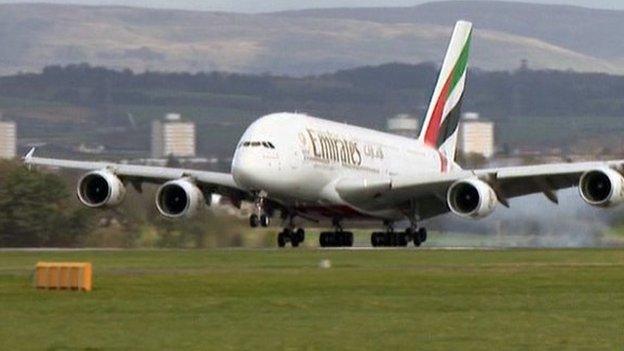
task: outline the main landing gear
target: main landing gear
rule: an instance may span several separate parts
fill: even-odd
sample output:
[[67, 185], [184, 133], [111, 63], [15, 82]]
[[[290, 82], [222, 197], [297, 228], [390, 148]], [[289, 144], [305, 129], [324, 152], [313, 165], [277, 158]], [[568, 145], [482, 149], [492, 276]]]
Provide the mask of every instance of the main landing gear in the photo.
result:
[[391, 225], [387, 225], [387, 230], [384, 232], [374, 232], [371, 236], [371, 243], [373, 247], [407, 247], [409, 243], [413, 241], [414, 245], [418, 247], [427, 240], [427, 233], [426, 229], [422, 227], [417, 229], [412, 227], [408, 228], [404, 231], [395, 232]]
[[333, 219], [333, 225], [335, 230], [331, 232], [322, 232], [319, 237], [319, 245], [322, 247], [352, 247], [354, 242], [354, 236], [352, 232], [344, 231], [340, 224], [340, 218]]
[[353, 246], [354, 240], [354, 236], [352, 232], [348, 232], [340, 230], [330, 232], [321, 232], [319, 239], [319, 243], [321, 247], [349, 247]]

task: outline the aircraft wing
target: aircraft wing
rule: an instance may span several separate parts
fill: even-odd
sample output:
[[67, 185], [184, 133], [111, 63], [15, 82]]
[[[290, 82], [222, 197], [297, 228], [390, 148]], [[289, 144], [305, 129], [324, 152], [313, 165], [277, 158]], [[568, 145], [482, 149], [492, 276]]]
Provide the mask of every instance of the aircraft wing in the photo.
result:
[[241, 200], [246, 200], [250, 199], [250, 194], [245, 190], [238, 187], [231, 174], [187, 169], [122, 164], [105, 162], [98, 162], [67, 160], [60, 159], [44, 158], [34, 156], [35, 149], [33, 148], [24, 158], [25, 165], [43, 166], [88, 171], [107, 170], [115, 174], [123, 181], [128, 181], [140, 191], [140, 183], [147, 183], [160, 184], [172, 180], [187, 177], [193, 178], [204, 190], [215, 193], [227, 196], [238, 206]]
[[582, 174], [590, 170], [610, 168], [621, 172], [624, 168], [624, 160], [600, 162], [566, 163], [496, 168], [477, 170], [464, 170], [447, 174], [433, 173], [424, 173], [416, 177], [400, 177], [381, 178], [363, 182], [347, 181], [337, 182], [336, 190], [344, 200], [366, 210], [378, 210], [389, 207], [400, 208], [409, 208], [415, 204], [418, 215], [421, 219], [431, 218], [449, 211], [446, 201], [447, 190], [457, 181], [467, 179], [479, 179], [489, 184], [494, 190], [501, 204], [509, 206], [508, 200], [516, 197], [538, 193], [543, 193], [550, 201], [558, 203], [557, 190], [577, 186]]

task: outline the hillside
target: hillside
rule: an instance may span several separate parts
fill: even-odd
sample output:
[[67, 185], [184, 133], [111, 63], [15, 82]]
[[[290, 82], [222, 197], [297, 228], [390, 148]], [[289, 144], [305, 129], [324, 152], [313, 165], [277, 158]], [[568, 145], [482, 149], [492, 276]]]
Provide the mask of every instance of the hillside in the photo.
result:
[[474, 22], [477, 28], [507, 33], [539, 40], [583, 54], [605, 59], [624, 59], [624, 40], [622, 40], [624, 17], [624, 11], [603, 10], [572, 6], [532, 4], [519, 2], [482, 1], [447, 1], [423, 4], [411, 7], [318, 9], [275, 13], [279, 16], [305, 18], [348, 19], [388, 24], [411, 23], [450, 26], [459, 18]]
[[[152, 70], [163, 71], [231, 71], [257, 73], [268, 72], [297, 76], [330, 72], [341, 69], [392, 62], [416, 63], [441, 60], [451, 29], [449, 25], [458, 15], [432, 16], [450, 4], [424, 5], [404, 10], [425, 11], [423, 16], [440, 18], [430, 22], [417, 20], [407, 23], [401, 19], [385, 20], [345, 14], [344, 18], [323, 18], [323, 12], [307, 12], [253, 15], [228, 13], [144, 9], [121, 7], [92, 7], [65, 5], [0, 4], [0, 74], [10, 74], [22, 71], [37, 71], [48, 65], [86, 62], [113, 68], [130, 68], [136, 71]], [[618, 49], [624, 42], [606, 37], [604, 45], [612, 44], [613, 54], [602, 55], [600, 50], [580, 50], [561, 41], [557, 42], [492, 25], [483, 24], [476, 18], [477, 25], [472, 66], [487, 70], [506, 70], [518, 68], [520, 59], [528, 59], [531, 67], [614, 73], [624, 73], [623, 58]], [[590, 17], [580, 19], [571, 15], [570, 19], [559, 23], [582, 22], [584, 26], [600, 25], [600, 18], [594, 24]], [[565, 39], [573, 43], [577, 35], [571, 30]], [[373, 11], [385, 14], [386, 8]], [[484, 8], [493, 5], [484, 2]]]

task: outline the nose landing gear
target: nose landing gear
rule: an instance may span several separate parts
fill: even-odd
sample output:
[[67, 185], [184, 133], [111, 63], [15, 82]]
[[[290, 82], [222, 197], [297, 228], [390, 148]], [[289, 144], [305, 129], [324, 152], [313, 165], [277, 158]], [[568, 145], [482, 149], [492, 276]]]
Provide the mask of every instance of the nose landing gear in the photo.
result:
[[289, 241], [293, 247], [298, 247], [300, 243], [302, 243], [305, 239], [305, 232], [303, 228], [299, 228], [294, 230], [288, 228], [284, 228], [278, 235], [277, 240], [279, 248], [284, 247]]
[[249, 218], [249, 223], [250, 227], [254, 228], [261, 227], [268, 227], [270, 224], [270, 220], [271, 218], [270, 213], [271, 211], [267, 209], [266, 201], [265, 198], [265, 194], [260, 193], [256, 196], [255, 207], [255, 213], [251, 214]]

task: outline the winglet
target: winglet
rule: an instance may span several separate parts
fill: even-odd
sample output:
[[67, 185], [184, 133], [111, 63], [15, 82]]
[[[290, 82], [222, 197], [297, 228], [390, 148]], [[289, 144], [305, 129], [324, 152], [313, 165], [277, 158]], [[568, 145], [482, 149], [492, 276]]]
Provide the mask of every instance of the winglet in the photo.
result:
[[29, 150], [29, 152], [23, 157], [24, 162], [28, 163], [32, 158], [36, 150], [36, 147], [34, 147]]

